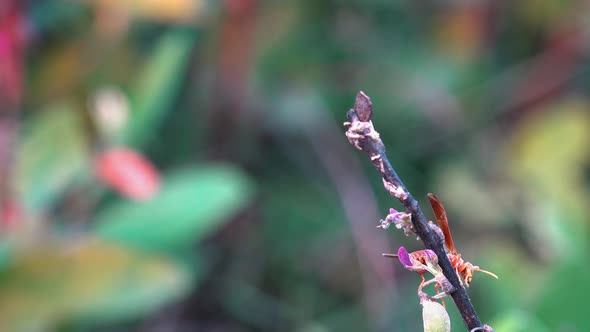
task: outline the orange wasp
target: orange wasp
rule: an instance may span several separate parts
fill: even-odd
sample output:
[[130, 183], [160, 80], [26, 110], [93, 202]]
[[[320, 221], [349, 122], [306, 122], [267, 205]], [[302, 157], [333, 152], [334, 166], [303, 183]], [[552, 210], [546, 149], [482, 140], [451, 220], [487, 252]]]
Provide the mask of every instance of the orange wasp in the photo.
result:
[[[428, 194], [429, 201], [435, 214], [436, 219], [444, 237], [447, 255], [456, 273], [459, 278], [460, 282], [464, 283], [467, 288], [472, 281], [473, 273], [477, 271], [487, 274], [497, 279], [499, 277], [492, 272], [481, 269], [477, 266], [463, 260], [455, 247], [450, 230], [445, 210], [441, 202], [433, 193]], [[412, 259], [422, 263], [426, 263], [428, 258], [427, 252], [424, 250], [419, 250], [409, 254]], [[421, 275], [423, 280], [421, 286], [424, 286], [424, 271], [418, 271]], [[392, 254], [383, 254], [387, 257], [399, 257], [398, 255]], [[440, 234], [435, 227], [435, 233]]]
[[444, 240], [447, 251], [447, 255], [460, 280], [464, 280], [466, 287], [468, 287], [472, 280], [473, 273], [477, 271], [487, 274], [497, 279], [499, 277], [492, 272], [481, 269], [477, 266], [463, 260], [457, 250], [454, 244], [445, 210], [440, 200], [433, 194], [429, 193], [428, 195], [429, 201], [434, 212], [438, 224], [444, 235]]

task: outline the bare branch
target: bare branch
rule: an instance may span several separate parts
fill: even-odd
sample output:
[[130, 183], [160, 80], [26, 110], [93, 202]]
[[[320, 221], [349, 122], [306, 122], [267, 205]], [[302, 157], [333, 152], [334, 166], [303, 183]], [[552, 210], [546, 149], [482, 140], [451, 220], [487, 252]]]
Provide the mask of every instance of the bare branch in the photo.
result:
[[450, 294], [456, 304], [467, 327], [470, 331], [484, 328], [464, 288], [460, 282], [448, 258], [443, 245], [442, 239], [433, 232], [421, 210], [418, 201], [414, 199], [393, 168], [386, 156], [385, 149], [378, 132], [374, 128], [371, 120], [373, 112], [372, 103], [369, 97], [361, 91], [357, 95], [354, 107], [346, 113], [349, 121], [344, 124], [349, 127], [345, 135], [351, 144], [359, 150], [367, 154], [369, 159], [383, 179], [384, 188], [393, 196], [397, 198], [405, 208], [407, 212], [411, 214], [411, 219], [415, 232], [422, 240], [426, 248], [434, 251], [438, 257], [439, 263], [444, 275], [456, 290]]

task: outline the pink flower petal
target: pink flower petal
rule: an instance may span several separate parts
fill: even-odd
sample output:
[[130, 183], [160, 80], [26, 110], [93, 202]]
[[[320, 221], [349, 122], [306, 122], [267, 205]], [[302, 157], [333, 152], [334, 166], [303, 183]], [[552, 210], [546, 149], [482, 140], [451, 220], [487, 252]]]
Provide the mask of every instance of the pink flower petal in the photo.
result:
[[414, 266], [413, 265], [410, 256], [406, 249], [402, 246], [398, 249], [398, 257], [401, 263], [408, 267]]
[[428, 261], [432, 263], [433, 264], [438, 264], [438, 258], [435, 252], [429, 249], [425, 249], [425, 253]]

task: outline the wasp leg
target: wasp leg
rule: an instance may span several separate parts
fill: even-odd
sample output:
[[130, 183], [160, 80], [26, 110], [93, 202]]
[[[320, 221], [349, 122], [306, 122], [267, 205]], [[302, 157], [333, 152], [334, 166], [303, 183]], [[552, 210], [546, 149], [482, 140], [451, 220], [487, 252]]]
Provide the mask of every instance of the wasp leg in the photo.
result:
[[425, 285], [425, 281], [426, 281], [425, 279], [424, 272], [420, 273], [419, 273], [421, 277], [421, 282], [418, 288], [418, 292], [420, 293]]
[[[446, 304], [442, 298], [448, 295], [448, 293], [444, 292], [440, 292], [439, 289], [441, 287], [437, 279], [436, 278], [432, 278], [431, 280], [425, 281], [422, 282], [419, 287], [418, 293], [431, 300], [436, 300], [440, 299], [443, 306], [446, 308]], [[423, 292], [423, 288], [435, 282], [435, 286], [436, 295], [432, 297], [427, 294]]]
[[[461, 286], [464, 286], [463, 280], [461, 274], [459, 272], [458, 268], [456, 268], [455, 271], [458, 279]], [[467, 287], [469, 286], [467, 283]]]
[[437, 279], [435, 278], [433, 278], [425, 282], [423, 281], [421, 285], [422, 287], [422, 288], [426, 286], [436, 282], [436, 285], [438, 285]]
[[[438, 296], [440, 296], [441, 303], [446, 310], [446, 305], [444, 299], [442, 298], [446, 296], [447, 295], [449, 295], [445, 292], [440, 292], [441, 285], [437, 282], [434, 286], [435, 291], [436, 293], [435, 298]], [[445, 294], [441, 296], [440, 295], [440, 294]]]

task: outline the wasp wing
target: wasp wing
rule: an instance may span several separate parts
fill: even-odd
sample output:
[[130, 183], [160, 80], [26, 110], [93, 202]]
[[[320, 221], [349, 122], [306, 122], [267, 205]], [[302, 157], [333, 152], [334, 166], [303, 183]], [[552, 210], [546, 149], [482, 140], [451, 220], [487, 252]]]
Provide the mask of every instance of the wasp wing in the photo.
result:
[[444, 235], [445, 239], [445, 244], [448, 249], [451, 253], [456, 254], [457, 252], [453, 240], [449, 226], [447, 216], [444, 207], [439, 199], [438, 199], [434, 194], [430, 193], [427, 195], [431, 206], [434, 212], [436, 220]]

